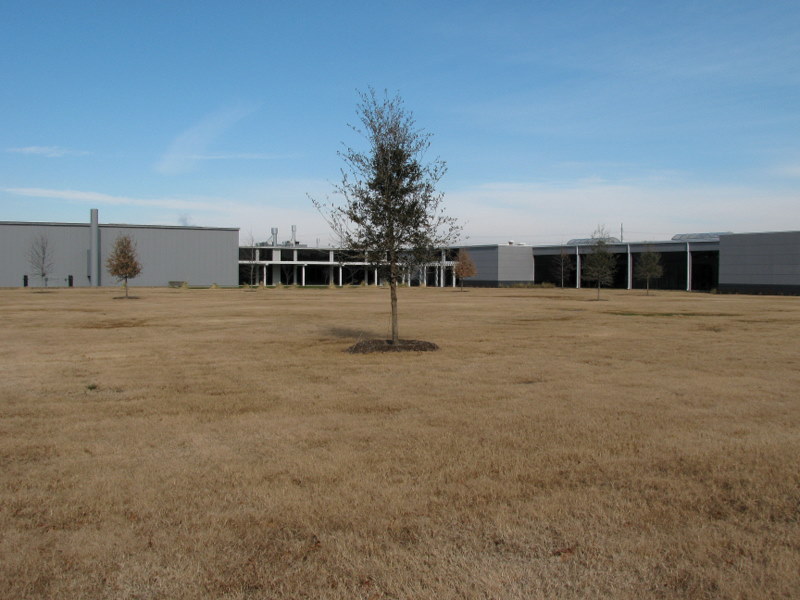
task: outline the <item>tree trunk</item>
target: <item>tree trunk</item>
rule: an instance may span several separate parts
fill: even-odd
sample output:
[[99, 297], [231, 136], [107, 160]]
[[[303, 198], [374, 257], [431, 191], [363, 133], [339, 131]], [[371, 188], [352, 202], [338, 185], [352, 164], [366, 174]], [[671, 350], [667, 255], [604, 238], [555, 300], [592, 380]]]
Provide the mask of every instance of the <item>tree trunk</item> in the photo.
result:
[[397, 293], [397, 284], [395, 276], [390, 276], [391, 315], [391, 327], [392, 343], [396, 345], [399, 341], [398, 322]]
[[128, 298], [128, 279], [126, 276], [124, 279], [125, 294], [125, 298]]

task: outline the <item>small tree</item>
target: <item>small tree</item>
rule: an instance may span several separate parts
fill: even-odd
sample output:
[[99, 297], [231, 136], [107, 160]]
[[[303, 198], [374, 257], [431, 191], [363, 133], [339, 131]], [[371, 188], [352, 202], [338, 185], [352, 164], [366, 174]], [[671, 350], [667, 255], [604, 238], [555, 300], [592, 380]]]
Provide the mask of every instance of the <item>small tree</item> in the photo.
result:
[[119, 235], [115, 241], [113, 249], [107, 260], [106, 265], [108, 271], [116, 280], [124, 282], [125, 293], [125, 297], [128, 298], [128, 280], [137, 277], [141, 272], [141, 265], [138, 260], [136, 244], [130, 236], [126, 235]]
[[458, 253], [457, 260], [454, 266], [454, 272], [460, 281], [461, 291], [463, 292], [464, 279], [470, 277], [477, 275], [477, 269], [467, 249], [461, 248]]
[[646, 281], [646, 295], [649, 295], [650, 284], [650, 280], [660, 278], [663, 274], [663, 267], [661, 263], [661, 254], [653, 251], [648, 247], [640, 256], [638, 260], [636, 272], [637, 278], [642, 279]]
[[344, 200], [340, 203], [312, 201], [328, 222], [344, 247], [365, 254], [367, 261], [389, 282], [391, 310], [391, 336], [393, 345], [399, 343], [397, 288], [405, 269], [428, 262], [435, 248], [446, 246], [454, 242], [460, 230], [454, 219], [445, 215], [443, 209], [443, 196], [435, 187], [447, 169], [445, 163], [439, 159], [424, 163], [423, 158], [430, 145], [430, 135], [417, 128], [413, 115], [406, 110], [400, 96], [379, 98], [371, 87], [367, 92], [361, 93], [357, 111], [362, 126], [350, 126], [354, 131], [364, 137], [368, 146], [365, 151], [347, 147], [339, 153], [345, 164], [341, 182], [334, 190]]
[[54, 261], [54, 253], [48, 237], [44, 234], [40, 234], [33, 239], [28, 252], [28, 261], [34, 272], [41, 281], [45, 288], [47, 287], [49, 276], [52, 273]]
[[582, 271], [583, 276], [586, 280], [596, 282], [597, 286], [597, 299], [600, 300], [600, 289], [602, 285], [610, 286], [613, 282], [613, 276], [617, 266], [616, 257], [610, 250], [610, 237], [604, 226], [599, 226], [592, 235], [592, 241], [590, 253], [586, 257]]
[[553, 263], [552, 274], [556, 279], [560, 281], [560, 287], [565, 288], [565, 282], [569, 277], [571, 272], [575, 269], [575, 265], [573, 263], [571, 254], [566, 247], [562, 246], [560, 252], [555, 258], [555, 262]]

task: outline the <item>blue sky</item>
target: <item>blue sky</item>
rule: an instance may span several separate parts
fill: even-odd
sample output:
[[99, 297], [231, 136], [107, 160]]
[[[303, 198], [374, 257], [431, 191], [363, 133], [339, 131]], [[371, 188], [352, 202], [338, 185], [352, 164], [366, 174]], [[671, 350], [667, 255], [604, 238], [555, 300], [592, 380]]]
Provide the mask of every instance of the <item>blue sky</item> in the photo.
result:
[[433, 134], [431, 154], [447, 161], [448, 171], [441, 183], [449, 213], [462, 220], [467, 243], [553, 243], [590, 235], [598, 224], [634, 240], [663, 239], [682, 232], [800, 230], [800, 2], [641, 2], [335, 2], [29, 1], [5, 0], [0, 17], [0, 220], [86, 222], [90, 208], [100, 208], [101, 222], [240, 227], [242, 238], [266, 239], [273, 226], [284, 240], [295, 223], [301, 242], [327, 244], [329, 231], [307, 197], [326, 197], [339, 177], [341, 143], [359, 144], [348, 124], [356, 122], [357, 91], [372, 87], [400, 93], [421, 127]]

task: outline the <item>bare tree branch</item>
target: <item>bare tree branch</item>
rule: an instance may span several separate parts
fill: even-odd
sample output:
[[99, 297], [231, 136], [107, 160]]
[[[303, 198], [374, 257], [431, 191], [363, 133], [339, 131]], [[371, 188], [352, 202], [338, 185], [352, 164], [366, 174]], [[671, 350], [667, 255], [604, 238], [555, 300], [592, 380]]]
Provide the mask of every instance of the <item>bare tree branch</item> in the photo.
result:
[[54, 263], [54, 252], [48, 237], [44, 234], [40, 234], [34, 238], [28, 252], [28, 261], [37, 276], [45, 287], [47, 287], [49, 276], [52, 272]]

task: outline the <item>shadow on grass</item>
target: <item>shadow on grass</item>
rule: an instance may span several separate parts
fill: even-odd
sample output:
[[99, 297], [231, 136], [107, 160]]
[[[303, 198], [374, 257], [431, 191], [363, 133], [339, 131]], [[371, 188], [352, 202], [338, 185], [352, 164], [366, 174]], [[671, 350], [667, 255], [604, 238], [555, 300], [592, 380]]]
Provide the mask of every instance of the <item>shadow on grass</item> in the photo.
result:
[[330, 327], [325, 330], [326, 334], [332, 337], [340, 339], [353, 339], [360, 340], [380, 337], [380, 334], [373, 332], [361, 329], [342, 327]]

